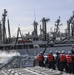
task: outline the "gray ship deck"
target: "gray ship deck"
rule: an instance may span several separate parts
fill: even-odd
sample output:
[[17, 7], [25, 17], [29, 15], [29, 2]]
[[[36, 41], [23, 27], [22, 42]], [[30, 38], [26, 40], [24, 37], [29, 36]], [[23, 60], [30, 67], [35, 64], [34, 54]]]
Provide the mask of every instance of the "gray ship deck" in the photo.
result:
[[24, 68], [19, 68], [11, 69], [7, 69], [1, 70], [0, 75], [71, 75], [66, 73], [61, 74], [59, 71], [55, 70], [52, 71], [52, 70], [46, 68], [40, 67], [28, 67]]

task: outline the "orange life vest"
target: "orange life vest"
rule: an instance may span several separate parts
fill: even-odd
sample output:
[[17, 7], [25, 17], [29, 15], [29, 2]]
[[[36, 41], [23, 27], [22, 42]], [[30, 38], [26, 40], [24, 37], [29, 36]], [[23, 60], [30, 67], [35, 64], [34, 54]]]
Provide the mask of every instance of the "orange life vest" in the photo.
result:
[[66, 62], [66, 56], [63, 54], [61, 54], [60, 57], [60, 62]]
[[52, 54], [48, 54], [47, 58], [49, 62], [53, 61], [53, 55]]
[[67, 55], [66, 58], [67, 62], [71, 62], [69, 63], [73, 62], [72, 57], [72, 55]]
[[43, 59], [43, 57], [40, 53], [37, 58], [38, 58], [38, 61], [42, 61]]

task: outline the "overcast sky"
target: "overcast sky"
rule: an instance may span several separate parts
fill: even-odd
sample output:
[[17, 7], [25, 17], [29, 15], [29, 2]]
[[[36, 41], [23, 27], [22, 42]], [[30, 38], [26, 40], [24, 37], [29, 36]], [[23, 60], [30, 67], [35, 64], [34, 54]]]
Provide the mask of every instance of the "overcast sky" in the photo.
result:
[[57, 17], [61, 16], [61, 23], [63, 23], [63, 26], [61, 26], [62, 30], [61, 28], [62, 32], [67, 25], [66, 22], [70, 17], [70, 15], [71, 17], [73, 13], [72, 12], [74, 9], [74, 0], [0, 0], [0, 21], [2, 18], [2, 14], [4, 9], [6, 9], [8, 11], [7, 18], [9, 18], [10, 22], [11, 30], [12, 35], [16, 35], [16, 31], [18, 27], [20, 27], [24, 35], [26, 33], [24, 32], [32, 31], [33, 29], [32, 24], [34, 20], [34, 10], [35, 8], [36, 20], [40, 25], [40, 21], [43, 17], [50, 18], [50, 22], [47, 24], [48, 30], [49, 31], [52, 26], [53, 28], [55, 21], [59, 18]]

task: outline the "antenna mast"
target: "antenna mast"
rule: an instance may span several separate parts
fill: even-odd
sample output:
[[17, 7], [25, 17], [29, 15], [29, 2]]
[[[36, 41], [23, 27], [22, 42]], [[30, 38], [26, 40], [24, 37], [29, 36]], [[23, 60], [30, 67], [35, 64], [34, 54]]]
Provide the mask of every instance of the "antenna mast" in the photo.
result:
[[37, 24], [36, 19], [35, 8], [34, 11], [34, 20], [33, 24], [34, 28], [33, 34], [37, 36], [38, 35], [37, 31], [37, 27], [38, 23]]
[[36, 21], [36, 17], [35, 8], [34, 11], [34, 21]]

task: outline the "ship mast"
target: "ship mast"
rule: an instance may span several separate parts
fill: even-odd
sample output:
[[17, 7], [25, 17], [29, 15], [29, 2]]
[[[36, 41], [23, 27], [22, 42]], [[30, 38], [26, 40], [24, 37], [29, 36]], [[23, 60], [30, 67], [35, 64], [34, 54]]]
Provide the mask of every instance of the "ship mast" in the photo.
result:
[[7, 14], [6, 8], [5, 10], [4, 8], [4, 12], [2, 16], [4, 17], [2, 18], [3, 24], [3, 43], [5, 43], [6, 39], [6, 33], [5, 22]]
[[34, 30], [32, 33], [36, 38], [38, 34], [37, 32], [37, 28], [38, 24], [36, 21], [36, 17], [35, 10], [34, 11], [34, 20], [33, 24]]
[[57, 18], [57, 21], [55, 21], [56, 30], [55, 28], [56, 38], [59, 34], [59, 30], [60, 32], [59, 26], [63, 24], [60, 24], [60, 15], [58, 20]]
[[37, 26], [38, 24], [35, 20], [33, 24], [34, 26], [34, 34], [37, 36], [38, 35], [37, 30]]
[[43, 17], [42, 20], [42, 30], [43, 40], [46, 41], [47, 40], [46, 33], [47, 35], [47, 30], [46, 23], [51, 19], [45, 19], [45, 17]]
[[9, 42], [11, 42], [11, 38], [10, 27], [9, 19], [7, 20], [8, 24], [8, 30], [9, 38]]
[[2, 39], [2, 25], [0, 20], [0, 43]]
[[73, 14], [67, 22], [68, 35], [68, 39], [69, 38], [74, 35], [74, 28], [73, 30], [74, 26], [74, 12], [73, 10]]

